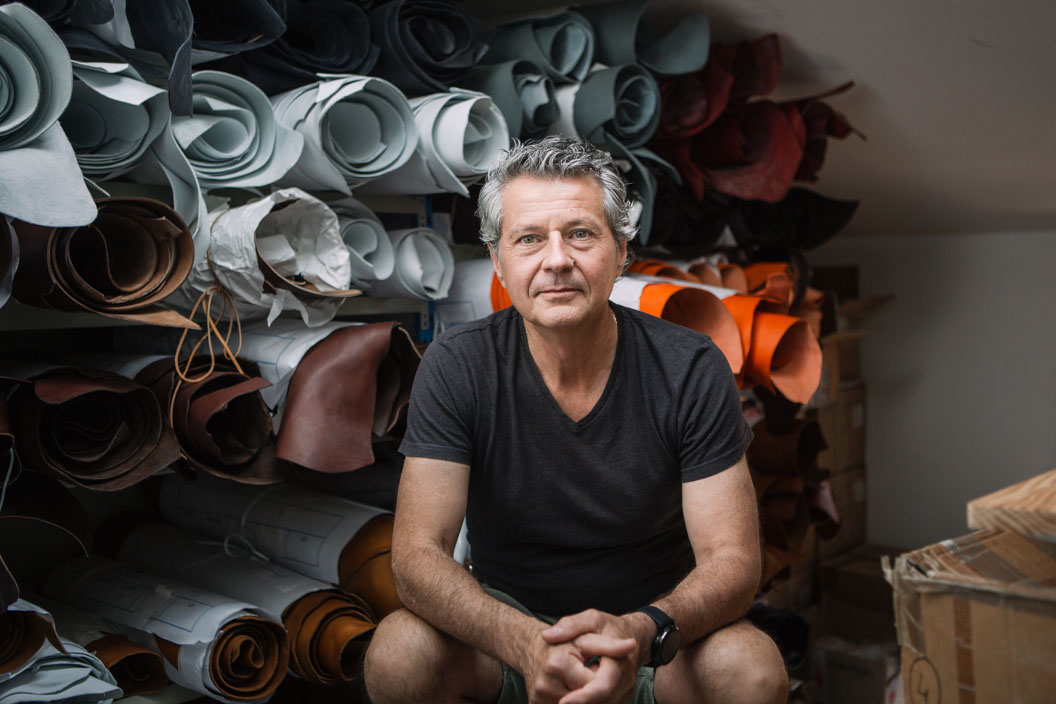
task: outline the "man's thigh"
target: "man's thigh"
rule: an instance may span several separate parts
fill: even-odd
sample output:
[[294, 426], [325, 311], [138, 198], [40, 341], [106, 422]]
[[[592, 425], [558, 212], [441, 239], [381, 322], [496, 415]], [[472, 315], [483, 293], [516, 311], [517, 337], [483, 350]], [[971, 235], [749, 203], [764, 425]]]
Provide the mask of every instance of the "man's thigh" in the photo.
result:
[[787, 701], [787, 675], [779, 650], [769, 636], [743, 619], [717, 630], [706, 637], [683, 648], [672, 663], [657, 669], [654, 688], [657, 702], [664, 704], [703, 704], [714, 702], [769, 704]]
[[490, 704], [496, 701], [503, 687], [503, 669], [497, 660], [472, 648], [440, 631], [406, 609], [400, 609], [384, 618], [373, 635], [365, 657], [364, 676], [367, 690], [374, 704], [427, 702], [434, 703], [471, 701]]

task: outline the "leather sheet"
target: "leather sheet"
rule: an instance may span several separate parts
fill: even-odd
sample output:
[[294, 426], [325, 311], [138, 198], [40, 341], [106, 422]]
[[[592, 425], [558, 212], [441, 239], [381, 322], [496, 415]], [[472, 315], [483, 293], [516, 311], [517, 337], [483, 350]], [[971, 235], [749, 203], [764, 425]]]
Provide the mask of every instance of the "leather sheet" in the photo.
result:
[[20, 242], [21, 262], [13, 283], [15, 297], [27, 304], [67, 311], [86, 311], [111, 317], [158, 325], [191, 328], [198, 327], [177, 312], [160, 308], [157, 304], [180, 286], [190, 271], [194, 254], [191, 236], [185, 224], [170, 207], [157, 201], [139, 198], [107, 198], [97, 202], [97, 216], [92, 224], [75, 228], [52, 228], [21, 222], [13, 223]]
[[368, 521], [342, 551], [338, 561], [339, 583], [342, 589], [359, 596], [369, 605], [379, 620], [403, 606], [398, 598], [391, 567], [391, 557], [393, 518], [392, 514], [382, 514]]
[[632, 225], [638, 228], [636, 239], [638, 243], [644, 246], [650, 243], [654, 229], [653, 222], [655, 217], [658, 186], [658, 175], [680, 178], [676, 169], [655, 153], [644, 148], [629, 149], [617, 141], [611, 140], [606, 143], [605, 147], [610, 153], [628, 188], [628, 197], [630, 201], [629, 216]]
[[[84, 225], [94, 218], [94, 206], [79, 169], [70, 143], [58, 121], [70, 100], [72, 88], [72, 71], [69, 54], [57, 35], [39, 15], [20, 3], [0, 5], [0, 81], [5, 87], [5, 98], [0, 103], [0, 173], [5, 174], [0, 192], [0, 211], [12, 217], [44, 225], [66, 227]], [[65, 194], [60, 201], [50, 196], [57, 192]]]
[[95, 24], [99, 24], [112, 20], [114, 15], [113, 0], [32, 0], [26, 4], [50, 24], [60, 24], [68, 20]]
[[12, 289], [14, 276], [17, 269], [20, 256], [17, 236], [10, 224], [10, 220], [5, 216], [0, 216], [0, 309], [6, 304], [10, 297]]
[[823, 94], [792, 101], [792, 105], [800, 112], [805, 128], [805, 138], [804, 155], [796, 174], [796, 180], [815, 183], [818, 179], [817, 173], [823, 164], [829, 138], [844, 139], [853, 133], [864, 140], [866, 136], [851, 125], [847, 118], [823, 101], [823, 98], [831, 97], [845, 92], [854, 86], [854, 82], [848, 82]]
[[380, 51], [372, 39], [368, 15], [362, 4], [345, 0], [301, 0], [285, 4], [286, 31], [275, 41], [262, 48], [241, 53], [229, 61], [269, 96], [317, 81], [317, 74], [348, 74], [359, 75], [371, 73]]
[[448, 92], [427, 95], [409, 100], [419, 135], [418, 145], [410, 159], [398, 169], [365, 184], [360, 190], [364, 192], [407, 194], [455, 193], [469, 197], [468, 186], [484, 177], [490, 168], [498, 162], [502, 150], [509, 146], [509, 131], [502, 113], [487, 94], [459, 89]]
[[671, 29], [661, 33], [655, 24], [642, 17], [649, 0], [617, 0], [613, 2], [579, 6], [575, 9], [590, 22], [597, 38], [596, 60], [609, 65], [636, 62], [658, 74], [678, 74], [691, 73], [702, 68], [708, 60], [710, 35], [710, 25], [706, 15], [699, 11], [681, 18]]
[[173, 463], [179, 456], [178, 444], [157, 400], [148, 388], [110, 372], [61, 366], [42, 373], [17, 388], [9, 402], [15, 429], [16, 448], [24, 466], [82, 487], [112, 492], [130, 486]]
[[372, 440], [391, 430], [409, 401], [411, 385], [420, 357], [407, 332], [395, 323], [376, 323], [338, 329], [313, 346], [298, 364], [289, 385], [278, 437], [278, 457], [320, 472], [334, 473], [347, 472], [372, 463], [374, 459]]
[[136, 375], [135, 381], [151, 389], [166, 412], [179, 444], [182, 457], [193, 467], [220, 477], [251, 484], [270, 484], [282, 481], [289, 475], [287, 466], [276, 458], [271, 415], [259, 392], [271, 384], [261, 377], [257, 365], [247, 360], [239, 360], [238, 366], [223, 358], [209, 359], [202, 355], [190, 360], [180, 359], [180, 372], [191, 381], [180, 380], [173, 358], [166, 358], [150, 364]]
[[556, 98], [561, 111], [558, 122], [552, 126], [551, 132], [568, 136], [580, 136], [594, 144], [605, 145], [613, 140], [628, 148], [641, 147], [654, 135], [660, 119], [660, 96], [658, 84], [648, 71], [633, 62], [606, 67], [596, 67], [582, 82], [557, 87]]
[[280, 183], [314, 190], [332, 190], [351, 195], [351, 189], [398, 169], [412, 157], [418, 144], [418, 129], [406, 97], [396, 86], [383, 79], [363, 76], [351, 76], [325, 80], [296, 88], [271, 98], [278, 123], [301, 133], [306, 138], [300, 159]]
[[479, 62], [487, 50], [487, 46], [478, 40], [475, 21], [463, 7], [454, 2], [439, 0], [391, 0], [370, 11], [371, 32], [381, 52], [372, 73], [389, 80], [410, 95], [419, 95], [441, 91], [456, 83], [460, 76]]
[[833, 199], [801, 187], [793, 187], [782, 200], [776, 203], [769, 203], [761, 201], [741, 201], [731, 210], [729, 224], [737, 243], [744, 247], [755, 247], [771, 245], [783, 246], [798, 250], [811, 250], [823, 245], [844, 229], [856, 212], [859, 202]]
[[46, 615], [33, 610], [25, 601], [15, 603], [0, 615], [0, 678], [16, 671], [30, 661], [47, 641], [51, 642], [56, 648], [63, 649], [53, 623]]
[[368, 606], [359, 598], [319, 581], [300, 575], [240, 549], [238, 543], [229, 541], [226, 545], [202, 540], [193, 534], [171, 525], [156, 522], [131, 531], [118, 552], [119, 558], [138, 564], [159, 575], [182, 580], [194, 586], [257, 605], [269, 612], [280, 615], [290, 639], [291, 649], [290, 670], [297, 675], [320, 685], [351, 681], [361, 675], [361, 659], [376, 623]]
[[487, 64], [496, 64], [519, 59], [524, 59], [537, 64], [556, 84], [583, 81], [594, 61], [595, 51], [595, 35], [590, 23], [581, 15], [575, 12], [561, 12], [555, 14], [532, 17], [499, 26], [488, 38], [488, 50], [480, 63]]
[[459, 87], [487, 94], [504, 116], [510, 137], [515, 138], [532, 138], [545, 134], [548, 127], [558, 119], [559, 111], [556, 101], [553, 80], [534, 62], [522, 59], [515, 59], [491, 65], [480, 65], [472, 69], [457, 82]]
[[298, 132], [277, 123], [271, 102], [262, 90], [244, 78], [220, 71], [204, 70], [192, 74], [193, 112], [190, 116], [173, 116], [172, 121], [173, 135], [195, 172], [202, 188], [245, 188], [269, 186], [278, 181], [299, 161], [305, 138]]

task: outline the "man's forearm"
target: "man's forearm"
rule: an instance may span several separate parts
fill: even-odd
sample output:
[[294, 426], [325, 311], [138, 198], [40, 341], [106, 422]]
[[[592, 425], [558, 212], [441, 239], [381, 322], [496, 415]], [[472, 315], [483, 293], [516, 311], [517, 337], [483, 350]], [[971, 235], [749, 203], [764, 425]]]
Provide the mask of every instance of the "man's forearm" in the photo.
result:
[[544, 623], [488, 595], [470, 573], [441, 550], [425, 547], [406, 547], [394, 554], [393, 567], [399, 597], [405, 607], [441, 631], [520, 670], [532, 640], [547, 627]]

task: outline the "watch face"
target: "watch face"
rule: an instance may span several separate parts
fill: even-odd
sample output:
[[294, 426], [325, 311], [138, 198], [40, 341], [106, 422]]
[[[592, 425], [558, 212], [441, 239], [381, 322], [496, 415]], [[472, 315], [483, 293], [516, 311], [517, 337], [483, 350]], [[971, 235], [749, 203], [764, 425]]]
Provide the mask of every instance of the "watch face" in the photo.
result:
[[676, 655], [680, 647], [680, 633], [676, 627], [672, 626], [661, 634], [660, 638], [659, 655], [659, 664], [664, 665], [670, 663]]

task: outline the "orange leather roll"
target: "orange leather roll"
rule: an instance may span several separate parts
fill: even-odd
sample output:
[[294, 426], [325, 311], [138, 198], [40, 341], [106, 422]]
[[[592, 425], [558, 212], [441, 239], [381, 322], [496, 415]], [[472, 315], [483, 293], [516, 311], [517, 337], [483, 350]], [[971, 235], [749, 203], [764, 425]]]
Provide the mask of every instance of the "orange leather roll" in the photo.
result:
[[773, 275], [778, 274], [787, 276], [791, 276], [790, 272], [790, 268], [787, 262], [753, 262], [742, 266], [749, 291], [754, 291], [766, 285], [767, 280]]
[[113, 634], [107, 634], [102, 637], [86, 645], [85, 648], [94, 654], [112, 674], [126, 697], [159, 692], [169, 682], [161, 658], [158, 653], [135, 644], [123, 637]]
[[709, 335], [724, 354], [734, 374], [740, 373], [744, 360], [744, 352], [737, 324], [718, 298], [704, 289], [664, 283], [646, 285], [641, 292], [639, 310], [674, 323]]
[[312, 682], [325, 685], [354, 680], [362, 676], [362, 659], [376, 624], [373, 614], [365, 602], [355, 595], [335, 590], [322, 590], [307, 594], [289, 606], [283, 616], [283, 621], [291, 640], [291, 671]]
[[753, 471], [762, 474], [787, 475], [796, 475], [807, 477], [816, 470], [818, 456], [827, 446], [817, 421], [799, 420], [787, 433], [771, 434], [765, 422], [754, 425], [754, 438], [747, 452], [747, 459]]
[[743, 268], [735, 264], [726, 264], [719, 267], [722, 280], [722, 286], [728, 288], [733, 289], [741, 293], [749, 292], [748, 281]]
[[[265, 619], [253, 616], [241, 616], [226, 623], [220, 628], [209, 650], [207, 666], [212, 684], [222, 696], [236, 700], [261, 700], [270, 697], [286, 675], [290, 656], [289, 643], [283, 627]], [[159, 650], [173, 668], [180, 669], [180, 648], [185, 647], [155, 635]]]
[[499, 280], [497, 274], [493, 274], [491, 284], [490, 295], [493, 313], [506, 308], [512, 306], [512, 302], [506, 290]]
[[0, 675], [14, 672], [32, 658], [48, 639], [59, 650], [65, 651], [60, 642], [51, 621], [41, 614], [31, 610], [17, 610], [13, 608], [0, 613]]
[[675, 266], [663, 261], [654, 259], [641, 259], [633, 262], [628, 266], [627, 273], [634, 273], [651, 276], [655, 276], [669, 278], [697, 283], [701, 283], [700, 279], [694, 275]]
[[371, 519], [359, 529], [354, 537], [345, 547], [340, 555], [338, 565], [339, 587], [362, 598], [379, 619], [402, 607], [397, 595], [391, 564], [392, 533], [394, 520], [392, 514], [382, 514]]
[[761, 312], [756, 315], [752, 331], [752, 341], [745, 367], [745, 377], [773, 391], [777, 391], [792, 402], [807, 403], [816, 391], [821, 378], [822, 350], [806, 322], [791, 316]]
[[720, 269], [704, 261], [690, 264], [688, 271], [693, 275], [703, 284], [718, 287], [723, 287], [724, 285]]

